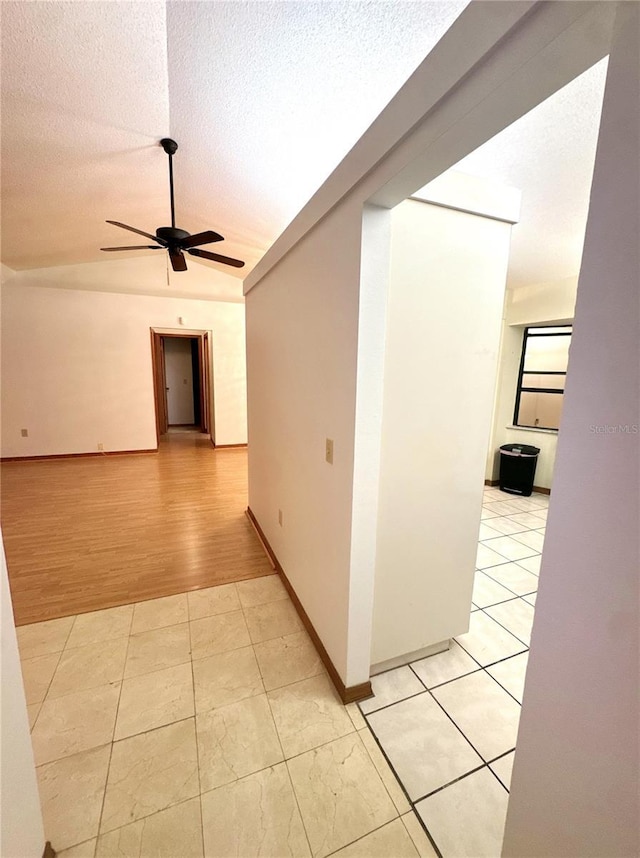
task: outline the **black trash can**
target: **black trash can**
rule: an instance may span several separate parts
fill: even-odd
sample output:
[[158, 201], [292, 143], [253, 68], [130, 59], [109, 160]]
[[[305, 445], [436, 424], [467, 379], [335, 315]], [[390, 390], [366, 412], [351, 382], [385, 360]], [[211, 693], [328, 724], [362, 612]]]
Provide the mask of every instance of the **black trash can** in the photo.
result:
[[499, 487], [501, 491], [524, 496], [530, 496], [533, 488], [537, 459], [540, 449], [534, 446], [518, 444], [507, 444], [500, 447], [500, 458]]

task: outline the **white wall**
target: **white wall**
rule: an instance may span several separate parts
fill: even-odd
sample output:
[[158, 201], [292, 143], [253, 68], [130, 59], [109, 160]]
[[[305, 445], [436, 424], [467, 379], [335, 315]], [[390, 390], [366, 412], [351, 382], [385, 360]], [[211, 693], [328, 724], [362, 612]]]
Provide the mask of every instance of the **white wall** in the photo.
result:
[[513, 428], [515, 402], [524, 330], [527, 325], [571, 323], [574, 315], [578, 280], [577, 276], [559, 281], [539, 284], [508, 291], [504, 314], [491, 438], [489, 444], [485, 479], [497, 481], [499, 474], [499, 446], [509, 443], [529, 444], [540, 448], [535, 477], [535, 486], [551, 489], [555, 464], [558, 437], [558, 433], [525, 428]]
[[484, 457], [489, 437], [511, 229], [508, 223], [421, 202], [407, 201], [392, 211], [391, 267], [388, 298], [381, 457], [372, 649], [373, 666], [449, 639], [468, 629], [483, 485]]
[[[361, 349], [359, 319], [379, 330], [384, 297], [374, 293], [382, 277], [368, 261], [360, 268], [361, 243], [369, 244], [361, 226], [367, 202], [393, 207], [598, 60], [605, 49], [609, 11], [600, 5], [505, 3], [472, 3], [337, 169], [246, 279], [249, 392], [250, 504], [347, 686], [367, 681], [370, 663], [372, 558], [375, 554], [376, 503], [364, 501], [366, 492], [376, 492], [379, 446], [358, 419], [369, 413], [378, 424], [376, 384], [381, 385], [380, 358], [367, 333]], [[336, 441], [334, 466], [324, 463], [324, 440], [328, 435]], [[360, 400], [360, 380], [368, 377], [367, 409]], [[284, 528], [277, 525], [277, 511], [284, 502]]]
[[578, 282], [578, 274], [574, 276], [557, 281], [533, 284], [510, 291], [508, 296], [507, 313], [507, 324], [523, 326], [544, 323], [556, 323], [569, 322], [574, 316]]
[[[211, 330], [216, 444], [246, 443], [246, 412], [244, 310], [242, 304], [49, 288], [30, 285], [29, 272], [18, 272], [2, 288], [2, 456], [23, 456], [94, 452], [100, 442], [106, 451], [152, 449], [156, 447], [150, 336], [150, 327], [179, 329], [178, 317], [183, 317], [185, 329]], [[28, 429], [28, 438], [21, 438], [21, 428]]]
[[0, 854], [9, 858], [41, 858], [45, 844], [45, 840], [23, 683], [16, 637], [3, 543], [0, 536], [1, 594], [1, 661], [2, 683], [1, 708], [1, 759], [0, 773], [2, 802], [0, 818]]
[[[635, 3], [618, 3], [615, 35], [610, 56], [575, 316], [564, 411], [542, 566], [512, 782], [503, 853], [510, 858], [633, 856], [640, 854], [640, 701], [639, 578], [640, 372], [639, 216], [640, 159], [640, 7]], [[617, 429], [628, 424], [629, 434]]]
[[[347, 677], [347, 637], [350, 602], [349, 577], [357, 345], [358, 341], [358, 293], [349, 284], [359, 277], [360, 249], [360, 218], [348, 217], [348, 227], [340, 216], [322, 221], [313, 236], [300, 242], [258, 289], [252, 290], [246, 301], [249, 415], [249, 503], [341, 676]], [[325, 438], [334, 440], [334, 465], [325, 463]], [[278, 509], [283, 511], [283, 527], [278, 525]]]
[[191, 340], [186, 338], [176, 338], [166, 337], [164, 341], [165, 371], [168, 421], [168, 425], [192, 425], [194, 421], [194, 387]]

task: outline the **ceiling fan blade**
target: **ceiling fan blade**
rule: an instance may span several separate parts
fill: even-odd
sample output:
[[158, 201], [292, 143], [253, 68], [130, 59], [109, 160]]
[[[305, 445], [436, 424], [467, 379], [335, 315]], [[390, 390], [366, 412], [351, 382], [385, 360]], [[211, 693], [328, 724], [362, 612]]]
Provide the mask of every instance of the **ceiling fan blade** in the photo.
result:
[[108, 219], [106, 222], [119, 227], [143, 236], [148, 238], [157, 242], [163, 246], [166, 246], [166, 242], [149, 233], [143, 231], [120, 222], [113, 221]]
[[206, 259], [239, 268], [243, 267], [245, 264], [244, 262], [230, 257], [194, 248], [192, 249], [187, 249], [188, 254]]
[[200, 233], [192, 235], [187, 238], [180, 241], [179, 246], [183, 249], [189, 248], [205, 244], [224, 240], [223, 236], [213, 231], [205, 231]]
[[169, 248], [169, 254], [173, 270], [176, 271], [187, 271], [187, 265], [184, 256], [180, 250], [176, 248]]
[[153, 249], [164, 249], [159, 245], [155, 245], [151, 246], [127, 246], [117, 247], [99, 248], [103, 251], [119, 251], [130, 250]]

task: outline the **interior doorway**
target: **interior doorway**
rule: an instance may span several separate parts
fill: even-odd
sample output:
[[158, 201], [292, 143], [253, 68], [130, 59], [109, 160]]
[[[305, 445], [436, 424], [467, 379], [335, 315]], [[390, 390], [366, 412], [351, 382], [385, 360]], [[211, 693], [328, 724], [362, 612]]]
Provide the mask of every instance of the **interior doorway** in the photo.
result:
[[211, 443], [215, 443], [212, 415], [211, 359], [209, 344], [209, 333], [205, 331], [175, 331], [151, 328], [151, 339], [156, 427], [158, 441], [172, 429], [192, 429], [211, 436]]

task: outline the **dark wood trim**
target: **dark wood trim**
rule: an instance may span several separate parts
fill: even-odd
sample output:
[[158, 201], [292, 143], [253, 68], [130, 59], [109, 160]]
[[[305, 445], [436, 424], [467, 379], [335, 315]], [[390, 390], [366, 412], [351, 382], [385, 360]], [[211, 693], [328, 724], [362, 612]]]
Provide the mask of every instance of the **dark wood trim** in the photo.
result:
[[54, 858], [57, 854], [53, 848], [50, 841], [46, 841], [44, 849], [42, 858]]
[[198, 352], [200, 364], [200, 412], [202, 431], [208, 433], [212, 439], [214, 435], [213, 417], [214, 419], [211, 389], [212, 381], [210, 372], [211, 360], [209, 334], [206, 331], [198, 341]]
[[162, 341], [160, 335], [156, 333], [154, 329], [150, 327], [152, 369], [154, 404], [154, 408], [156, 427], [156, 434], [157, 444], [159, 445], [161, 435], [166, 431], [166, 425], [167, 421], [166, 412], [166, 406], [164, 396], [160, 398], [160, 390], [164, 388], [164, 370], [162, 348]]
[[[534, 485], [532, 491], [539, 493], [549, 495], [551, 494], [551, 489]], [[499, 485], [499, 479], [494, 480], [485, 479], [483, 485], [493, 487]], [[488, 518], [486, 522], [490, 521]], [[508, 492], [504, 494], [509, 494]]]
[[93, 457], [103, 457], [129, 455], [148, 454], [158, 453], [158, 448], [152, 448], [148, 449], [111, 451], [76, 453], [27, 456], [7, 457], [0, 458], [0, 463], [11, 462], [33, 461]]
[[342, 701], [346, 704], [367, 698], [373, 695], [370, 681], [354, 686], [347, 687], [342, 680], [295, 591], [293, 587], [271, 547], [257, 520], [249, 507], [247, 507], [246, 513], [255, 529], [264, 548], [280, 577], [292, 601], [301, 620], [313, 642]]
[[263, 548], [273, 570], [277, 570], [275, 555], [273, 553], [269, 545], [265, 541], [264, 535], [258, 525], [248, 508], [245, 513], [255, 533]]
[[213, 444], [218, 449], [244, 448], [248, 447], [248, 443], [240, 443], [236, 444]]
[[[211, 375], [210, 371], [211, 357], [209, 332], [200, 330], [172, 331], [150, 327], [154, 402], [157, 442], [159, 444], [161, 436], [168, 432], [168, 408], [166, 398], [166, 369], [164, 353], [164, 340], [179, 338], [197, 340], [198, 346], [199, 395], [200, 407], [200, 431], [205, 434], [211, 434], [213, 444], [213, 409], [211, 391]], [[171, 424], [177, 426], [183, 426], [188, 424]]]

